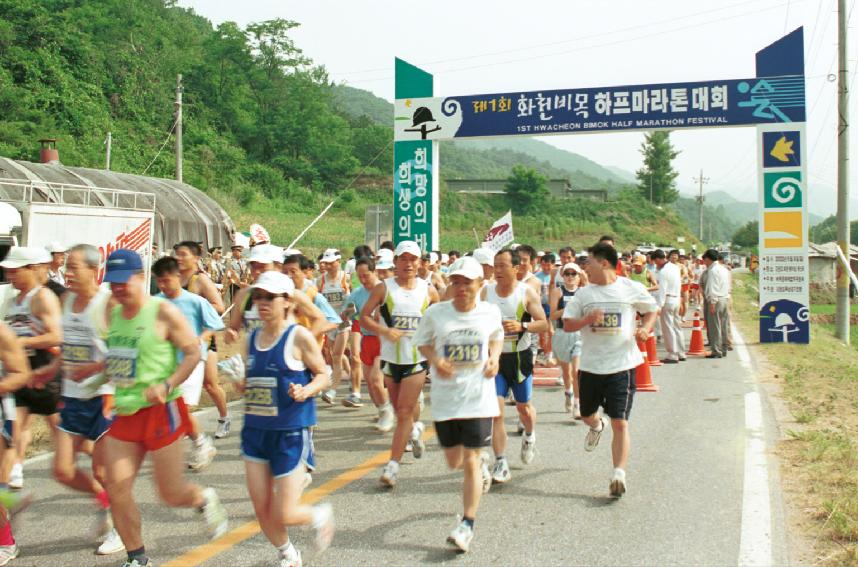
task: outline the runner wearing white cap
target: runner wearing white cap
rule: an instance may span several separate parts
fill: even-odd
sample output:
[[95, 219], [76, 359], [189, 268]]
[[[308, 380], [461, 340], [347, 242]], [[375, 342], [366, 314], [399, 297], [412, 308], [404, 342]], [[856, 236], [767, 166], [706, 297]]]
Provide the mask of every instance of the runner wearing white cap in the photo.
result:
[[552, 339], [552, 350], [560, 365], [562, 379], [565, 391], [565, 411], [573, 414], [574, 419], [581, 419], [578, 386], [578, 369], [581, 351], [581, 331], [569, 332], [563, 330], [562, 316], [566, 305], [582, 285], [582, 278], [583, 270], [576, 264], [570, 261], [561, 268], [561, 281], [560, 286], [551, 288], [549, 302], [551, 311], [549, 318], [556, 327]]
[[481, 266], [483, 271], [483, 287], [494, 281], [494, 260], [495, 252], [488, 248], [480, 247], [473, 251], [473, 256]]
[[[397, 483], [400, 462], [410, 437], [415, 458], [420, 458], [425, 448], [422, 438], [423, 425], [419, 420], [419, 399], [424, 384], [428, 365], [413, 343], [413, 336], [428, 306], [440, 300], [437, 291], [423, 280], [416, 277], [421, 254], [419, 246], [414, 241], [401, 241], [394, 252], [396, 269], [395, 276], [379, 283], [372, 291], [361, 312], [360, 324], [381, 337], [381, 360], [386, 384], [396, 413], [397, 423], [391, 446], [391, 459], [385, 467], [380, 480], [384, 485], [393, 486]], [[377, 323], [372, 316], [378, 307], [382, 319]]]
[[467, 257], [457, 260], [451, 267], [450, 276], [453, 299], [428, 307], [414, 337], [414, 343], [431, 366], [434, 378], [431, 385], [432, 409], [436, 431], [449, 468], [464, 470], [463, 504], [463, 520], [450, 534], [447, 541], [462, 551], [468, 552], [474, 533], [474, 523], [481, 493], [488, 491], [491, 485], [491, 477], [484, 448], [491, 444], [493, 420], [499, 412], [495, 396], [494, 377], [498, 372], [504, 334], [499, 309], [494, 305], [478, 300], [482, 283], [482, 268], [474, 258]]
[[[336, 313], [341, 313], [346, 298], [350, 292], [349, 276], [340, 268], [341, 255], [338, 249], [329, 248], [325, 250], [320, 261], [322, 273], [315, 285], [319, 291], [327, 300]], [[328, 353], [332, 370], [331, 383], [321, 397], [326, 403], [332, 404], [336, 397], [336, 389], [339, 385], [342, 378], [343, 372], [350, 373], [350, 363], [345, 354], [350, 332], [350, 327], [341, 328], [337, 327], [326, 334], [326, 349]]]
[[52, 241], [47, 247], [47, 251], [50, 253], [51, 259], [48, 271], [48, 275], [49, 279], [65, 287], [66, 286], [65, 275], [65, 268], [67, 247], [56, 241]]

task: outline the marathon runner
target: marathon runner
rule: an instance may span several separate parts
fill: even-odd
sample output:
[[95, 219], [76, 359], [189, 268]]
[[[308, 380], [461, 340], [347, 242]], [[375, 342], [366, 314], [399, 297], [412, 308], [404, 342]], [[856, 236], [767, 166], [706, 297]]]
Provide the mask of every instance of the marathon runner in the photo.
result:
[[[550, 252], [545, 252], [540, 259], [540, 271], [535, 274], [540, 283], [540, 299], [546, 318], [548, 318], [550, 313], [550, 308], [549, 293], [552, 276], [555, 268], [555, 255]], [[539, 339], [539, 347], [543, 353], [541, 363], [547, 365], [555, 366], [556, 361], [552, 355], [552, 339], [553, 331], [550, 325], [549, 330], [538, 335]]]
[[[184, 241], [174, 245], [174, 254], [179, 266], [181, 278], [181, 284], [183, 289], [200, 296], [207, 300], [213, 307], [219, 316], [226, 312], [222, 296], [216, 285], [208, 275], [200, 269], [200, 261], [202, 253], [201, 245], [192, 241]], [[214, 435], [217, 440], [227, 437], [230, 432], [231, 423], [226, 402], [226, 393], [218, 381], [217, 360], [217, 346], [214, 334], [210, 334], [209, 349], [215, 355], [206, 357], [204, 361], [204, 381], [203, 386], [215, 405], [219, 415], [216, 431]], [[197, 461], [204, 460], [198, 445], [198, 450]]]
[[[199, 340], [199, 344], [201, 359], [187, 380], [183, 382], [180, 389], [185, 403], [191, 410], [199, 405], [204, 379], [205, 358], [217, 355], [208, 351], [209, 342], [214, 333], [225, 328], [222, 321], [210, 303], [200, 296], [182, 288], [180, 269], [176, 259], [168, 257], [157, 260], [152, 268], [152, 274], [160, 291], [156, 297], [167, 299], [181, 311]], [[196, 472], [209, 466], [218, 452], [210, 438], [201, 431], [197, 419], [189, 412], [189, 436], [192, 442], [192, 453], [189, 459], [188, 467]]]
[[[424, 280], [416, 277], [421, 255], [420, 247], [413, 241], [401, 241], [394, 251], [396, 275], [379, 283], [372, 291], [361, 312], [360, 325], [381, 337], [381, 351], [382, 369], [390, 398], [396, 413], [397, 422], [392, 441], [390, 460], [384, 468], [380, 482], [391, 487], [397, 483], [399, 467], [407, 442], [411, 439], [414, 457], [421, 459], [425, 446], [422, 436], [424, 428], [420, 421], [418, 400], [425, 382], [428, 365], [413, 343], [413, 335], [429, 305], [440, 300], [437, 291]], [[373, 314], [378, 307], [381, 318], [380, 323], [373, 320]]]
[[[338, 249], [329, 248], [323, 253], [320, 263], [322, 273], [317, 282], [316, 287], [329, 303], [336, 313], [341, 313], [345, 298], [350, 292], [349, 278], [341, 268], [340, 264], [341, 256]], [[332, 405], [336, 397], [336, 390], [340, 383], [344, 372], [350, 374], [350, 365], [345, 353], [349, 338], [350, 327], [338, 327], [326, 333], [326, 346], [329, 353], [332, 372], [331, 386], [321, 395], [322, 400]]]
[[[618, 259], [617, 252], [612, 246], [600, 243], [591, 248], [586, 269], [589, 281], [567, 304], [563, 315], [565, 332], [582, 331], [581, 367], [579, 376], [580, 408], [583, 420], [590, 428], [585, 440], [585, 448], [587, 452], [595, 450], [608, 421], [598, 413], [600, 405], [611, 420], [613, 473], [610, 484], [610, 495], [619, 499], [626, 491], [626, 471], [630, 442], [628, 423], [635, 390], [635, 368], [644, 361], [635, 340], [646, 341], [658, 315], [656, 301], [642, 285], [628, 278], [618, 277], [616, 270]], [[637, 313], [643, 314], [641, 326], [636, 328], [635, 324]]]
[[504, 401], [508, 393], [512, 391], [518, 413], [524, 428], [521, 449], [521, 459], [524, 464], [532, 463], [535, 453], [535, 433], [536, 411], [531, 401], [533, 384], [533, 356], [530, 346], [532, 338], [530, 334], [544, 331], [548, 324], [540, 302], [538, 292], [516, 278], [521, 261], [518, 249], [503, 249], [494, 256], [494, 274], [496, 282], [485, 287], [481, 298], [500, 309], [504, 331], [504, 342], [499, 371], [495, 379], [499, 414], [494, 420], [494, 433], [492, 443], [496, 459], [492, 473], [493, 481], [497, 483], [506, 483], [511, 477], [505, 452], [508, 439], [503, 421]]
[[241, 451], [245, 464], [247, 486], [257, 519], [265, 535], [277, 549], [281, 567], [301, 567], [301, 554], [290, 541], [287, 526], [312, 524], [316, 531], [316, 544], [318, 552], [327, 548], [333, 537], [333, 516], [330, 504], [324, 503], [312, 507], [299, 502], [309, 473], [315, 466], [311, 428], [316, 425], [316, 410], [314, 396], [326, 386], [328, 379], [324, 358], [314, 336], [295, 322], [295, 307], [290, 299], [296, 290], [293, 281], [285, 274], [270, 271], [261, 275], [252, 288], [252, 298], [263, 324], [251, 332], [246, 344], [247, 376], [240, 389], [244, 390], [245, 408], [244, 425], [241, 434]]
[[[108, 256], [104, 281], [109, 283], [118, 305], [112, 312], [107, 341], [106, 373], [115, 386], [115, 417], [106, 439], [107, 487], [115, 526], [126, 548], [128, 556], [126, 567], [137, 567], [149, 565], [142, 537], [140, 513], [133, 498], [133, 485], [147, 452], [152, 460], [154, 480], [161, 498], [169, 507], [196, 507], [205, 521], [210, 537], [216, 538], [227, 531], [227, 515], [214, 489], [187, 483], [181, 474], [184, 466], [182, 439], [189, 431], [189, 417], [179, 387], [189, 376], [200, 359], [199, 342], [182, 313], [166, 300], [145, 296], [142, 259], [135, 252], [119, 248]], [[177, 365], [177, 350], [185, 356]]]
[[485, 448], [491, 445], [493, 419], [498, 416], [498, 405], [495, 398], [494, 378], [498, 372], [504, 334], [499, 308], [478, 299], [482, 286], [482, 268], [475, 258], [466, 257], [456, 261], [451, 267], [449, 275], [454, 299], [433, 305], [426, 310], [413, 341], [431, 366], [434, 378], [431, 385], [432, 411], [439, 442], [443, 448], [448, 467], [453, 470], [464, 469], [463, 508], [462, 522], [450, 533], [447, 541], [463, 552], [468, 552], [474, 533], [474, 525], [481, 492], [487, 492], [492, 484]]
[[583, 271], [576, 263], [570, 262], [562, 267], [560, 286], [552, 288], [550, 292], [550, 303], [551, 309], [549, 317], [556, 327], [552, 340], [552, 351], [559, 361], [563, 383], [565, 390], [565, 411], [573, 414], [574, 419], [580, 419], [580, 399], [578, 377], [581, 349], [581, 339], [580, 332], [567, 332], [563, 330], [563, 323], [561, 319], [566, 305], [582, 285], [582, 277]]

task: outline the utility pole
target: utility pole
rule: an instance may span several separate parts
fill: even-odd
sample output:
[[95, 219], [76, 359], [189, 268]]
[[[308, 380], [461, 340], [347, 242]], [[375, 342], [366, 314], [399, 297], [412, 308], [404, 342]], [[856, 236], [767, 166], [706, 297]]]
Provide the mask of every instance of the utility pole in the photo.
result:
[[175, 108], [175, 149], [176, 171], [176, 181], [183, 182], [183, 157], [182, 134], [182, 95], [183, 91], [182, 82], [182, 75], [178, 73], [177, 78]]
[[[845, 258], [850, 258], [849, 248], [850, 241], [849, 188], [848, 184], [849, 172], [848, 137], [848, 89], [847, 72], [848, 68], [847, 51], [847, 17], [845, 0], [838, 0], [838, 147], [837, 216], [837, 240]], [[836, 286], [836, 336], [848, 346], [850, 340], [850, 312], [848, 267], [841, 267]]]
[[703, 185], [709, 182], [709, 178], [703, 176], [703, 171], [701, 168], [699, 177], [694, 178], [694, 181], [699, 183], [699, 194], [697, 198], [699, 214], [699, 237], [702, 242], [704, 242], [703, 215], [703, 207], [705, 199], [703, 195]]
[[105, 169], [109, 171], [110, 170], [111, 156], [112, 135], [111, 132], [108, 132], [105, 142], [106, 148], [106, 164]]

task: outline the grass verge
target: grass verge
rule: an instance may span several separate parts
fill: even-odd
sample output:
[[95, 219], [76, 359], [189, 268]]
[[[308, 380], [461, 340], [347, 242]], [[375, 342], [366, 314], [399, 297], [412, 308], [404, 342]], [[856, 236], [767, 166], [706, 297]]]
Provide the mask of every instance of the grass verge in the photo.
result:
[[[858, 565], [858, 434], [858, 352], [838, 341], [829, 325], [811, 325], [811, 345], [758, 344], [753, 346], [768, 362], [798, 425], [788, 432], [790, 438], [777, 449], [783, 460], [783, 484], [796, 513], [797, 527], [812, 540], [810, 563], [817, 565]], [[737, 274], [734, 278], [734, 310], [738, 325], [747, 339], [751, 340], [758, 335], [757, 279], [749, 274]]]

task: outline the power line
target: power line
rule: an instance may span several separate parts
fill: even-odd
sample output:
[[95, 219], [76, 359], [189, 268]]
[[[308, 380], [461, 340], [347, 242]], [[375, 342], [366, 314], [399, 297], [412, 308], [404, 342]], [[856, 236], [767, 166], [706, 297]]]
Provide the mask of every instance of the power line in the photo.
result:
[[173, 124], [164, 141], [155, 156], [152, 160], [141, 173], [140, 175], [145, 175], [148, 170], [154, 163], [157, 159], [164, 148], [170, 139], [170, 137], [175, 129], [178, 123], [178, 119], [176, 119]]

